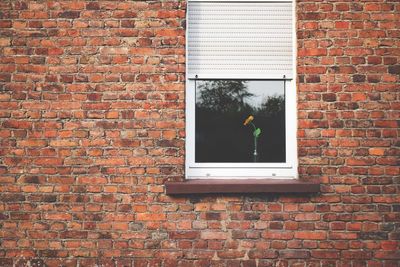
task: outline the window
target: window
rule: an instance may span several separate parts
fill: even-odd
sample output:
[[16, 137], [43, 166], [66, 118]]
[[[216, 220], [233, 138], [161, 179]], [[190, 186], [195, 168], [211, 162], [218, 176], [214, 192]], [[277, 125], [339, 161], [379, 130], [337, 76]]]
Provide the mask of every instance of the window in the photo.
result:
[[187, 133], [186, 152], [186, 178], [267, 178], [297, 178], [296, 111], [295, 67], [294, 24], [294, 6], [292, 1], [210, 1], [188, 0], [187, 21], [186, 129]]

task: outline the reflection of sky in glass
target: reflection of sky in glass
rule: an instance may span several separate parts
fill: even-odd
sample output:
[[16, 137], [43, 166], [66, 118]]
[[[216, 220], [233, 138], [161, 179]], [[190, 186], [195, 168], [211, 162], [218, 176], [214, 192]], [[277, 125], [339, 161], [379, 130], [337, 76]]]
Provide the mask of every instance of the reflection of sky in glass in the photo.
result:
[[269, 96], [280, 95], [284, 95], [284, 88], [283, 81], [249, 81], [245, 83], [247, 84], [248, 92], [255, 95], [251, 97], [246, 99], [245, 102], [250, 105], [254, 107], [260, 107], [263, 102], [265, 102], [265, 99]]
[[[259, 108], [264, 101], [270, 96], [275, 96], [284, 95], [284, 86], [283, 81], [249, 80], [245, 84], [249, 93], [254, 95], [245, 99], [246, 103], [255, 108]], [[201, 91], [199, 88], [199, 86], [208, 81], [201, 81], [201, 80], [197, 82], [196, 95], [196, 100], [197, 102]]]

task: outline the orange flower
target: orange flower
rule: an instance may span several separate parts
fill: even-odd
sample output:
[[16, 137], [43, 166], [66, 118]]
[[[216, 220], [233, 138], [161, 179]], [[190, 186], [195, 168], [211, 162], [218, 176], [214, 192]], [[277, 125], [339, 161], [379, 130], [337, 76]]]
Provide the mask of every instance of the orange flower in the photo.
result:
[[254, 120], [254, 117], [251, 115], [245, 120], [244, 125], [247, 125]]

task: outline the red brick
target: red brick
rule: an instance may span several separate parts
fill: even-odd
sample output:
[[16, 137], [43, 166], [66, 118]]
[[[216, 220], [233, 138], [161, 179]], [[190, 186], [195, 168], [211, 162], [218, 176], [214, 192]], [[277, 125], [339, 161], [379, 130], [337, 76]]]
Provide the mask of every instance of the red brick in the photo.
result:
[[320, 215], [319, 214], [311, 213], [300, 213], [295, 216], [295, 220], [298, 221], [315, 221], [320, 219]]
[[7, 120], [3, 122], [2, 126], [5, 128], [11, 128], [24, 129], [28, 129], [32, 127], [32, 123], [27, 121], [8, 120]]
[[158, 36], [164, 36], [169, 37], [178, 36], [182, 36], [183, 34], [183, 30], [179, 29], [170, 29], [164, 28], [166, 29], [160, 29], [155, 31], [155, 35]]
[[107, 178], [103, 177], [80, 177], [79, 179], [78, 177], [78, 182], [84, 184], [106, 184], [107, 182]]
[[346, 240], [350, 240], [357, 239], [357, 234], [355, 233], [337, 232], [333, 232], [328, 235], [328, 238], [333, 239]]
[[345, 3], [339, 3], [335, 4], [335, 9], [338, 11], [348, 11], [349, 9], [349, 4]]
[[69, 140], [53, 140], [51, 141], [50, 142], [50, 146], [61, 147], [74, 147], [78, 146], [78, 142], [77, 141]]
[[369, 149], [369, 153], [370, 155], [379, 156], [383, 156], [385, 153], [385, 149], [379, 148], [371, 148]]
[[199, 238], [199, 232], [195, 231], [183, 231], [181, 232], [171, 232], [169, 236], [170, 236], [171, 239], [195, 239]]
[[71, 220], [72, 218], [73, 217], [69, 214], [65, 213], [49, 213], [45, 215], [45, 219], [48, 220], [57, 220], [55, 221], [64, 220]]
[[321, 240], [326, 239], [326, 233], [324, 232], [295, 232], [295, 233], [294, 237], [300, 239], [304, 239], [309, 240], [307, 239], [314, 240]]
[[399, 260], [400, 258], [400, 253], [399, 251], [393, 252], [385, 251], [375, 252], [375, 257], [378, 259], [382, 259], [395, 260]]
[[108, 166], [110, 165], [113, 166], [118, 166], [125, 165], [125, 159], [121, 158], [105, 158], [103, 159], [96, 159], [95, 162], [96, 164]]
[[353, 158], [351, 158], [347, 160], [347, 164], [351, 166], [367, 166], [371, 165], [376, 161], [372, 158], [357, 158], [359, 159]]
[[303, 49], [299, 50], [298, 55], [301, 56], [325, 56], [327, 55], [327, 51], [326, 49], [318, 48], [312, 48], [308, 49]]
[[382, 241], [381, 244], [381, 248], [384, 250], [396, 251], [397, 250], [399, 245], [399, 241]]
[[345, 21], [337, 21], [339, 22], [335, 22], [335, 28], [342, 29], [348, 29], [350, 24], [349, 22]]
[[62, 164], [63, 160], [59, 158], [48, 158], [45, 157], [41, 158], [37, 158], [33, 160], [33, 163], [36, 165], [51, 166], [58, 165], [58, 166]]
[[166, 216], [165, 214], [149, 213], [141, 213], [136, 215], [136, 220], [141, 221], [164, 221], [166, 220]]
[[45, 140], [31, 139], [33, 140], [23, 140], [18, 142], [18, 145], [24, 147], [43, 147], [47, 145], [47, 141]]
[[291, 232], [272, 231], [271, 231], [267, 231], [267, 232], [262, 233], [262, 237], [267, 239], [280, 240], [289, 240], [293, 238], [294, 234]]
[[204, 239], [212, 239], [210, 240], [217, 239], [221, 239], [223, 240], [228, 238], [228, 234], [226, 232], [208, 231], [202, 231], [200, 234], [201, 238]]

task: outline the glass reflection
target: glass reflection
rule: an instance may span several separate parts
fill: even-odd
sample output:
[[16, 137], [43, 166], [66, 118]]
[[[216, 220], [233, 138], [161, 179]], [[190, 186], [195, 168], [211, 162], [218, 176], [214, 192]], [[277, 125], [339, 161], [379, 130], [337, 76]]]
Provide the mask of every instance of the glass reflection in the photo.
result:
[[[196, 128], [195, 149], [195, 161], [199, 163], [209, 162], [214, 163], [245, 162], [285, 162], [285, 102], [284, 81], [209, 80], [196, 80], [196, 105], [195, 124]], [[245, 123], [249, 116], [252, 116], [252, 121]]]

